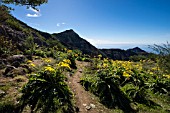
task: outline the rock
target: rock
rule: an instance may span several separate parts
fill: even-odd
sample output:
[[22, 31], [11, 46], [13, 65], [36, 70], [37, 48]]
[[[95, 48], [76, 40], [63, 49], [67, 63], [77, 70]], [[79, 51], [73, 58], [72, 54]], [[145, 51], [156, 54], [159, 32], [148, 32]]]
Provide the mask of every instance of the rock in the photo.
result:
[[3, 97], [5, 94], [6, 93], [2, 90], [0, 90], [0, 97]]
[[90, 104], [91, 108], [95, 108], [95, 105], [94, 104]]
[[9, 63], [13, 63], [15, 61], [21, 62], [19, 63], [25, 62], [26, 57], [23, 55], [14, 55], [9, 57], [8, 56], [7, 60]]
[[14, 66], [10, 66], [8, 64], [5, 70], [4, 75], [6, 75], [11, 71], [16, 68]]
[[96, 107], [95, 106], [94, 104], [86, 105], [88, 104], [83, 104], [83, 107], [84, 105], [86, 109], [89, 110]]
[[87, 106], [87, 104], [83, 104], [83, 106]]
[[91, 106], [86, 106], [85, 108], [88, 110], [92, 109], [91, 108]]
[[12, 67], [13, 66], [17, 68], [20, 66], [20, 62], [19, 61], [15, 61], [12, 63]]
[[82, 73], [82, 69], [80, 69], [79, 72]]
[[29, 71], [28, 72], [28, 73], [32, 72], [31, 68], [27, 65], [25, 64], [21, 64], [20, 67], [24, 68]]
[[11, 71], [11, 73], [13, 76], [13, 77], [17, 75], [25, 75], [27, 73], [27, 69], [20, 67], [18, 68], [16, 68]]
[[0, 59], [0, 69], [2, 69], [6, 67], [6, 60], [4, 59]]
[[17, 68], [13, 67], [15, 66], [9, 66], [5, 69], [4, 76], [7, 77], [15, 77], [17, 75], [25, 75], [26, 74], [28, 70], [24, 68], [21, 67]]

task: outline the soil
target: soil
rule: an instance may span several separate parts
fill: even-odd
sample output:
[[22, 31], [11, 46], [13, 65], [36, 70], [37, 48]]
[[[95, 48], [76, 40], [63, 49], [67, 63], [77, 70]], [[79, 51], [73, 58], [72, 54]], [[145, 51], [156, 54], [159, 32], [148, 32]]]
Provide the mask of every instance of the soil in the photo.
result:
[[76, 61], [77, 67], [78, 68], [74, 75], [73, 75], [69, 77], [68, 78], [68, 84], [72, 91], [73, 91], [75, 100], [75, 103], [78, 108], [77, 107], [77, 112], [82, 113], [108, 113], [111, 111], [108, 109], [100, 103], [97, 101], [99, 101], [97, 97], [96, 97], [92, 94], [90, 92], [86, 91], [85, 90], [81, 84], [80, 83], [80, 79], [83, 73], [82, 73], [85, 66], [88, 66], [88, 63], [86, 62], [82, 62]]

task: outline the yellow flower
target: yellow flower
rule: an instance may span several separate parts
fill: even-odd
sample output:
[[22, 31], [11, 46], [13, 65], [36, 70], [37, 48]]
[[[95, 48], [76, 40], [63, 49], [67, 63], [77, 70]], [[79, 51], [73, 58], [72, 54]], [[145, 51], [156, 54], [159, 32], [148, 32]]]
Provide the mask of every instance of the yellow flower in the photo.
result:
[[78, 57], [78, 54], [75, 54], [75, 57]]
[[27, 63], [32, 63], [32, 61], [31, 60], [27, 60]]
[[103, 61], [106, 63], [108, 62], [108, 59], [106, 58], [105, 57]]
[[123, 76], [129, 78], [127, 77], [131, 77], [131, 75], [127, 74], [129, 73], [123, 72]]
[[32, 67], [35, 67], [35, 64], [32, 63], [28, 64]]
[[42, 58], [43, 61], [47, 63], [50, 63], [51, 61], [51, 59], [47, 58]]
[[152, 75], [153, 75], [153, 72], [148, 73]]
[[66, 51], [69, 53], [70, 53], [73, 51], [71, 50]]
[[129, 69], [126, 70], [126, 71], [131, 74], [133, 73], [133, 71]]
[[103, 66], [103, 68], [107, 68], [108, 67], [107, 63], [104, 63]]
[[50, 72], [55, 72], [55, 69], [50, 66], [46, 66], [45, 68], [44, 66], [44, 70]]
[[169, 79], [170, 79], [170, 74], [168, 75], [162, 75], [165, 77]]
[[64, 59], [63, 61], [64, 63], [71, 64], [71, 61], [68, 59]]
[[65, 67], [71, 69], [69, 65], [70, 64], [68, 64], [64, 62], [60, 62], [58, 65], [58, 66]]
[[65, 52], [67, 49], [68, 48], [64, 48]]
[[101, 54], [97, 56], [100, 58], [103, 56]]
[[158, 70], [158, 68], [157, 67], [153, 67], [152, 70]]

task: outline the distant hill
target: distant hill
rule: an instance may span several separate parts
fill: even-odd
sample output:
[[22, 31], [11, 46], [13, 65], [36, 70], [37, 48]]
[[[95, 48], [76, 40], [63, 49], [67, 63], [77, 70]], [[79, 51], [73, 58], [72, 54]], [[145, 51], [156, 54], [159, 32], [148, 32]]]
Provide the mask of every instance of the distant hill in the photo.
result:
[[137, 47], [130, 49], [126, 50], [118, 49], [100, 49], [100, 51], [102, 51], [108, 58], [116, 60], [130, 60], [128, 59], [132, 56], [139, 55], [148, 55], [148, 53], [147, 52], [143, 50], [138, 47]]
[[147, 52], [138, 47], [136, 47], [131, 49], [125, 50], [128, 52], [133, 52], [137, 54], [142, 54], [140, 55], [144, 54], [142, 55], [147, 54]]

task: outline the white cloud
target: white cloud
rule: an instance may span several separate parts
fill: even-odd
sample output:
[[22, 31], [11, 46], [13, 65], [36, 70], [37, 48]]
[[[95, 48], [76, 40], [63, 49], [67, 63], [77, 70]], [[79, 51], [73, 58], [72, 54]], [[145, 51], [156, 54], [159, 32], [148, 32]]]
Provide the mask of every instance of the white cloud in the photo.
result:
[[37, 14], [28, 14], [25, 16], [30, 17], [39, 17], [39, 15]]
[[57, 23], [57, 27], [61, 27], [59, 26], [64, 25], [67, 23], [62, 22], [64, 23]]
[[61, 26], [60, 25], [60, 23], [57, 23], [57, 27]]
[[30, 10], [35, 13], [33, 14], [28, 13], [26, 16], [29, 17], [40, 17], [41, 15], [40, 10], [38, 9], [34, 9], [31, 7], [28, 9]]

